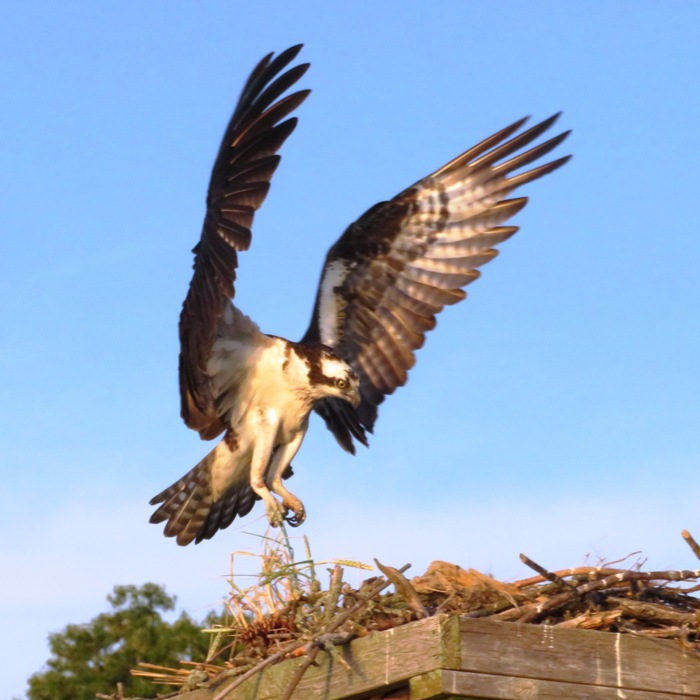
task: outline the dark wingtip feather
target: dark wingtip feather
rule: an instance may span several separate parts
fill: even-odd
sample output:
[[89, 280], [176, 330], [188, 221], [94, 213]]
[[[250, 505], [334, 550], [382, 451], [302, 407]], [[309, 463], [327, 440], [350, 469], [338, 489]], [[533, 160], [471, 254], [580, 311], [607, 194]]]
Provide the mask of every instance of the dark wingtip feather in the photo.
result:
[[303, 43], [299, 43], [290, 47], [279, 54], [278, 58], [282, 64], [286, 64], [292, 61], [300, 52], [304, 45]]
[[551, 168], [550, 172], [559, 168], [568, 162], [573, 158], [573, 154], [569, 154], [554, 161], [550, 164]]
[[188, 426], [209, 437], [212, 431], [221, 432], [215, 401], [205, 368], [218, 323], [228, 298], [233, 298], [237, 263], [237, 251], [245, 250], [250, 246], [253, 216], [268, 193], [263, 183], [270, 180], [275, 169], [267, 167], [259, 172], [260, 178], [253, 188], [244, 175], [262, 160], [274, 156], [298, 123], [295, 117], [285, 118], [303, 102], [310, 91], [304, 90], [282, 97], [304, 74], [309, 67], [307, 63], [284, 70], [303, 48], [301, 42], [276, 55], [269, 54], [254, 68], [243, 89], [241, 96], [225, 131], [212, 171], [207, 197], [207, 210], [200, 243], [196, 247], [195, 271], [180, 317], [181, 366], [180, 373], [181, 415]]

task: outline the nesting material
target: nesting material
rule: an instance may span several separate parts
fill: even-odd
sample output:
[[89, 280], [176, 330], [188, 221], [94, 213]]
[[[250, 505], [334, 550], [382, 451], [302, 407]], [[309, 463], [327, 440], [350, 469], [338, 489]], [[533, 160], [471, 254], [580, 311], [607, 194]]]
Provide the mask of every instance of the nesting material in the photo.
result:
[[[285, 697], [289, 697], [305, 672], [321, 651], [333, 654], [339, 663], [345, 663], [337, 648], [355, 638], [438, 614], [450, 614], [506, 621], [635, 634], [656, 638], [674, 639], [686, 647], [700, 652], [700, 599], [696, 596], [700, 571], [643, 571], [641, 560], [624, 569], [631, 556], [615, 562], [550, 571], [521, 554], [521, 560], [536, 572], [536, 576], [506, 584], [478, 571], [435, 560], [424, 574], [410, 579], [403, 576], [409, 565], [396, 569], [374, 561], [380, 574], [353, 588], [343, 577], [346, 567], [372, 568], [360, 563], [340, 560], [314, 563], [307, 546], [307, 558], [297, 562], [284, 532], [276, 539], [266, 538], [261, 572], [254, 585], [241, 589], [231, 578], [231, 595], [227, 603], [229, 624], [204, 631], [212, 636], [207, 660], [183, 662], [182, 669], [157, 668], [144, 663], [132, 673], [152, 678], [154, 682], [188, 688], [217, 686], [216, 700], [267, 666], [287, 658], [305, 657]], [[321, 566], [331, 564], [329, 585], [323, 587], [318, 575]], [[682, 535], [700, 559], [700, 548], [685, 530]]]

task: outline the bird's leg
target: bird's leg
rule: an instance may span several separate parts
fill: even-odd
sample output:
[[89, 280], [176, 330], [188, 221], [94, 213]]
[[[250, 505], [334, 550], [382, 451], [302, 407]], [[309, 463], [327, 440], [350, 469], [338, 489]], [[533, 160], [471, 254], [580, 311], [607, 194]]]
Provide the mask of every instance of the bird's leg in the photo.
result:
[[264, 502], [269, 523], [274, 527], [280, 526], [285, 518], [287, 511], [286, 507], [279, 503], [272, 495], [265, 482], [265, 477], [274, 443], [273, 439], [277, 426], [268, 414], [261, 411], [255, 422], [257, 437], [252, 455], [250, 473], [250, 484], [252, 489]]
[[286, 510], [291, 510], [294, 514], [293, 518], [284, 517], [291, 526], [295, 527], [303, 523], [306, 517], [305, 509], [301, 500], [285, 488], [282, 483], [282, 475], [296, 454], [303, 440], [306, 431], [302, 429], [291, 442], [279, 446], [273, 455], [268, 472], [269, 476], [270, 490], [282, 498], [282, 503]]

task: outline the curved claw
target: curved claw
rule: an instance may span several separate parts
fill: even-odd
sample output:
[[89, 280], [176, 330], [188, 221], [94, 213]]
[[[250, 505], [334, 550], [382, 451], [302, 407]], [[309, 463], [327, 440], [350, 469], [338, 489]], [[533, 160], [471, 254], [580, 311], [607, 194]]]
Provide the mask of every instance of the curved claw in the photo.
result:
[[306, 514], [303, 508], [297, 511], [293, 511], [294, 515], [286, 515], [283, 520], [288, 523], [292, 527], [297, 527], [303, 523], [306, 518]]

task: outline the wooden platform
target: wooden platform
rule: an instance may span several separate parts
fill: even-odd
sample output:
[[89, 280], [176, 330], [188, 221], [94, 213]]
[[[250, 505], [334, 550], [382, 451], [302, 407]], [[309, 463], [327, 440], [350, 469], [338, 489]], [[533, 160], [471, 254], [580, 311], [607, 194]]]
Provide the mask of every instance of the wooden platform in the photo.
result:
[[[409, 700], [428, 700], [466, 698], [474, 700], [569, 700], [674, 700], [700, 698], [700, 655], [692, 649], [684, 649], [680, 643], [630, 635], [464, 618], [439, 616], [416, 622], [358, 639], [338, 649], [337, 658], [323, 651], [317, 658], [318, 664], [309, 668], [292, 697], [307, 700], [342, 700], [381, 697], [389, 690], [398, 690], [394, 697]], [[293, 659], [271, 667], [223, 696], [226, 700], [279, 700], [303, 659]], [[178, 696], [183, 700], [211, 700], [222, 692], [233, 680], [227, 679], [211, 689], [194, 691]]]

